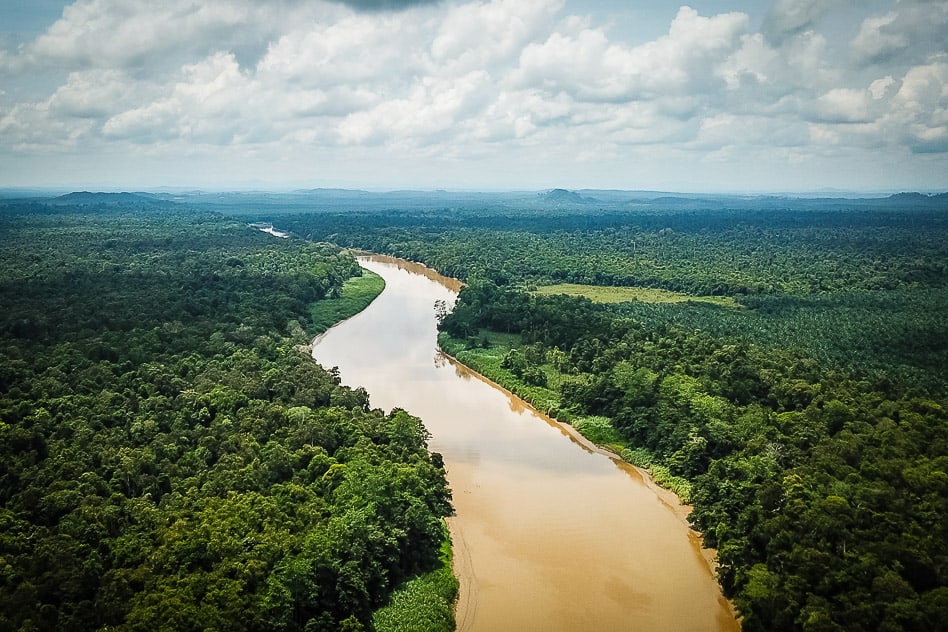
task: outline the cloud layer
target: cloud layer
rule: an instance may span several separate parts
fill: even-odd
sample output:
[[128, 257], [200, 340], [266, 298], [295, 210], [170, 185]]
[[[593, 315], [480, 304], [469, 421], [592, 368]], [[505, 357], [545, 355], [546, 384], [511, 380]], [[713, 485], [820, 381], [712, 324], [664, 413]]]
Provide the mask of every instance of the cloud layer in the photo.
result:
[[[287, 174], [299, 181], [319, 168], [326, 179], [359, 165], [393, 164], [405, 181], [441, 169], [448, 184], [490, 186], [493, 167], [512, 177], [507, 166], [527, 159], [537, 162], [523, 172], [535, 180], [540, 171], [608, 174], [614, 180], [634, 169], [640, 178], [659, 178], [677, 164], [704, 165], [704, 180], [714, 179], [720, 165], [770, 164], [775, 169], [803, 164], [868, 163], [890, 174], [901, 172], [885, 161], [925, 168], [932, 187], [946, 186], [948, 135], [948, 4], [918, 0], [900, 0], [854, 24], [843, 44], [830, 45], [821, 27], [840, 2], [775, 2], [757, 32], [742, 11], [703, 16], [686, 5], [677, 10], [665, 33], [631, 45], [561, 0], [489, 0], [441, 3], [387, 0], [306, 1], [192, 0], [77, 0], [42, 35], [15, 50], [0, 51], [0, 86], [16, 86], [0, 93], [0, 166], [33, 165], [42, 157], [59, 156], [60, 163], [109, 155], [146, 156], [151, 164], [182, 164], [182, 156], [199, 156], [252, 171], [264, 164], [282, 164], [269, 178]], [[648, 181], [610, 182], [615, 186], [649, 187]], [[841, 166], [839, 174], [849, 187], [852, 179]]]

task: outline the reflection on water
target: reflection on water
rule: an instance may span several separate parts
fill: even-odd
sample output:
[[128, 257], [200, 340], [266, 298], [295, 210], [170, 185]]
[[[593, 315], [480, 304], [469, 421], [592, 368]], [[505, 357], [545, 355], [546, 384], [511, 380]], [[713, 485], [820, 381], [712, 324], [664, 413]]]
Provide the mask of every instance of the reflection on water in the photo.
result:
[[364, 312], [330, 330], [316, 342], [312, 355], [325, 367], [337, 366], [345, 384], [366, 387], [374, 407], [401, 407], [422, 418], [431, 434], [430, 448], [443, 454], [458, 516], [451, 520], [457, 571], [462, 584], [458, 613], [459, 630], [596, 630], [715, 631], [739, 629], [701, 551], [699, 537], [684, 524], [681, 511], [629, 466], [615, 462], [586, 442], [437, 351], [434, 304], [440, 300], [452, 305], [460, 284], [422, 266], [372, 256], [361, 263], [386, 279], [386, 291]]

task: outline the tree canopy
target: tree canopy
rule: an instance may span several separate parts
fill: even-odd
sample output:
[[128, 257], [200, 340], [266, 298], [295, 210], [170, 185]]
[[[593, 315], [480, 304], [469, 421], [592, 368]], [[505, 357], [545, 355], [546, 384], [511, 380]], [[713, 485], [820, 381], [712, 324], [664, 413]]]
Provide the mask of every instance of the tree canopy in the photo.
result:
[[0, 214], [0, 503], [0, 630], [327, 630], [372, 628], [372, 615], [402, 582], [437, 566], [451, 500], [440, 459], [429, 454], [422, 422], [404, 412], [372, 410], [364, 390], [351, 390], [296, 348], [308, 341], [310, 304], [339, 294], [345, 280], [361, 272], [352, 256], [335, 246], [276, 239], [220, 215], [186, 210], [151, 209], [25, 208], [8, 203]]
[[[718, 554], [720, 583], [737, 606], [746, 630], [944, 630], [948, 619], [948, 325], [948, 219], [944, 208], [900, 198], [880, 207], [790, 201], [765, 208], [698, 208], [517, 211], [513, 209], [288, 214], [280, 222], [297, 233], [421, 261], [467, 282], [454, 311], [442, 319], [442, 342], [452, 354], [644, 467], [692, 503], [691, 521]], [[544, 295], [533, 289], [565, 282], [598, 286], [653, 287], [691, 294], [732, 296], [740, 310], [697, 302], [600, 304], [578, 297]]]

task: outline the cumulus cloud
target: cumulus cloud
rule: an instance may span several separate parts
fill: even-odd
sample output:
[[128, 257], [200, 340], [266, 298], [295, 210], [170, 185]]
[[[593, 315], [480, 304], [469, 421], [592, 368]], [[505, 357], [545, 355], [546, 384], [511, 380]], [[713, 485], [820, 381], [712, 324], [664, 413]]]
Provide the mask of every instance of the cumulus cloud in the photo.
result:
[[332, 0], [351, 7], [357, 10], [364, 11], [395, 11], [407, 9], [417, 5], [428, 4], [435, 4], [441, 0]]
[[459, 5], [447, 12], [438, 26], [430, 47], [433, 64], [442, 71], [453, 72], [467, 72], [476, 68], [492, 69], [498, 64], [506, 66], [516, 61], [524, 47], [539, 38], [546, 37], [554, 27], [554, 17], [563, 5], [562, 0], [496, 0], [492, 2], [475, 2]]
[[74, 70], [94, 67], [132, 69], [140, 73], [159, 73], [221, 50], [232, 52], [246, 64], [254, 63], [270, 41], [285, 29], [286, 21], [304, 20], [314, 14], [315, 5], [285, 0], [263, 4], [252, 0], [205, 0], [199, 3], [188, 0], [168, 0], [161, 2], [142, 0], [79, 0], [64, 8], [62, 15], [46, 32], [24, 47], [16, 60], [7, 60], [28, 69], [50, 65]]
[[839, 72], [827, 60], [826, 39], [818, 33], [808, 32], [785, 41], [780, 47], [771, 46], [761, 33], [748, 34], [742, 37], [740, 47], [716, 64], [714, 72], [727, 86], [727, 107], [733, 111], [774, 115], [800, 109], [794, 103], [809, 102], [839, 83]]
[[942, 61], [935, 63], [914, 67], [903, 78], [901, 87], [892, 99], [892, 107], [886, 120], [894, 131], [903, 134], [912, 151], [920, 153], [935, 153], [948, 152], [948, 62]]
[[869, 87], [869, 91], [873, 99], [879, 100], [886, 96], [889, 92], [889, 89], [896, 83], [894, 79], [891, 75], [885, 75], [887, 76], [874, 80]]
[[835, 6], [839, 4], [839, 0], [777, 0], [767, 13], [762, 26], [762, 32], [770, 42], [779, 45], [788, 37], [802, 33], [814, 27], [818, 21], [830, 12]]
[[870, 94], [868, 90], [841, 88], [835, 88], [816, 98], [814, 118], [820, 122], [837, 123], [864, 123], [872, 120], [870, 113]]
[[77, 0], [40, 36], [20, 47], [0, 51], [0, 77], [6, 85], [45, 72], [34, 92], [0, 95], [0, 156], [94, 147], [175, 154], [197, 146], [229, 156], [244, 151], [277, 159], [299, 155], [344, 156], [362, 148], [461, 161], [466, 156], [500, 159], [516, 151], [531, 152], [538, 164], [557, 155], [570, 162], [623, 161], [643, 147], [724, 162], [742, 154], [799, 160], [830, 147], [924, 153], [948, 152], [946, 4], [904, 0], [856, 24], [845, 56], [833, 55], [822, 25], [838, 1], [776, 1], [758, 32], [743, 12], [706, 15], [682, 6], [663, 32], [632, 44], [587, 16], [573, 14], [567, 0], [455, 0], [451, 2], [369, 2], [333, 0], [222, 0], [149, 2], [145, 0]]
[[867, 16], [862, 22], [859, 31], [850, 43], [850, 52], [855, 61], [860, 65], [883, 64], [894, 61], [905, 63], [917, 63], [926, 61], [932, 55], [945, 54], [948, 40], [948, 3], [926, 0], [903, 0], [896, 4], [893, 10], [880, 15]]
[[611, 42], [604, 30], [589, 28], [575, 34], [552, 33], [543, 44], [532, 44], [524, 48], [516, 74], [517, 84], [540, 88], [552, 93], [564, 91], [583, 101], [627, 101], [656, 98], [663, 95], [691, 94], [708, 90], [708, 80], [714, 81], [713, 68], [716, 62], [738, 47], [740, 35], [746, 31], [748, 20], [746, 14], [732, 13], [703, 18], [690, 7], [682, 7], [671, 24], [667, 35], [648, 43], [633, 47]]
[[478, 111], [483, 101], [481, 93], [487, 82], [487, 74], [482, 72], [473, 72], [467, 75], [451, 79], [441, 79], [427, 78], [417, 83], [404, 97], [385, 101], [368, 110], [353, 113], [340, 122], [338, 129], [341, 141], [346, 144], [380, 143], [388, 140], [418, 144], [427, 144], [433, 139], [437, 139], [461, 121], [470, 118], [472, 113]]
[[[247, 134], [246, 127], [248, 120], [242, 115], [254, 104], [254, 83], [243, 76], [233, 54], [218, 53], [199, 63], [184, 67], [182, 80], [176, 83], [169, 94], [144, 105], [126, 110], [110, 118], [103, 124], [102, 133], [109, 138], [130, 140], [134, 142], [154, 142], [178, 139], [193, 143], [226, 145], [235, 142], [238, 136]], [[248, 119], [263, 121], [267, 119]]]
[[67, 118], [101, 119], [121, 110], [146, 95], [137, 92], [147, 88], [130, 79], [125, 73], [116, 69], [95, 69], [90, 71], [70, 73], [65, 83], [56, 90], [45, 104], [52, 115]]
[[389, 81], [397, 77], [414, 76], [424, 72], [423, 62], [419, 57], [418, 43], [423, 36], [422, 27], [412, 23], [403, 16], [386, 16], [379, 18], [366, 15], [351, 15], [342, 17], [337, 21], [314, 21], [299, 29], [294, 29], [271, 44], [267, 52], [256, 66], [257, 72], [275, 81], [284, 81], [291, 90], [300, 87], [324, 87], [342, 84], [355, 85]]
[[810, 139], [809, 125], [804, 122], [764, 115], [735, 115], [727, 113], [720, 113], [703, 119], [693, 142], [690, 143], [690, 147], [710, 152], [719, 156], [724, 155], [732, 148], [739, 148], [742, 152], [755, 147], [769, 147], [796, 148], [806, 145]]
[[895, 12], [890, 12], [883, 15], [866, 18], [863, 22], [858, 33], [850, 44], [853, 55], [862, 63], [869, 63], [877, 61], [882, 61], [908, 48], [910, 41], [907, 34], [892, 26], [900, 15]]
[[811, 118], [811, 135], [815, 142], [844, 146], [882, 149], [896, 147], [917, 154], [948, 153], [948, 61], [912, 67], [899, 81], [889, 76], [872, 81], [865, 90], [851, 89], [835, 89], [821, 96], [815, 104], [816, 110]]

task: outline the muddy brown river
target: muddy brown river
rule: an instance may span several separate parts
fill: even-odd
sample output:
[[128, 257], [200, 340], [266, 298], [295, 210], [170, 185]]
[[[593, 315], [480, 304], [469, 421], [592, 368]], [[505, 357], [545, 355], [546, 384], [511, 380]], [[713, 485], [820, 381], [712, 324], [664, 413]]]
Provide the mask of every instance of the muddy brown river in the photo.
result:
[[373, 406], [388, 410], [398, 406], [422, 418], [431, 435], [430, 448], [443, 454], [456, 512], [450, 521], [461, 593], [457, 609], [459, 631], [507, 631], [605, 630], [677, 632], [738, 630], [732, 611], [720, 591], [697, 534], [686, 525], [686, 511], [671, 494], [657, 488], [634, 468], [614, 461], [503, 390], [477, 377], [439, 352], [436, 341], [435, 300], [453, 303], [459, 284], [418, 265], [375, 256], [359, 262], [385, 279], [387, 288], [365, 311], [329, 330], [313, 344], [313, 357], [326, 368], [338, 367], [344, 384], [367, 389]]

